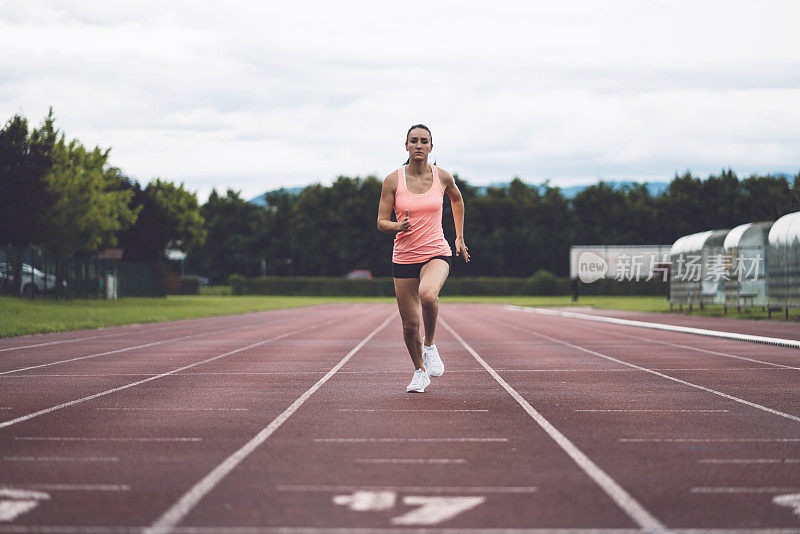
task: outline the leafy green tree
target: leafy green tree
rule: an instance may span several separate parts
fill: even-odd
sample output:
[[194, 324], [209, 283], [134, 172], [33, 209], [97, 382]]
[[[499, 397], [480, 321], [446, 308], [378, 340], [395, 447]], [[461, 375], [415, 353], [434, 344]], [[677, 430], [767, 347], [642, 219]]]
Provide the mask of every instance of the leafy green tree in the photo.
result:
[[569, 276], [568, 258], [570, 245], [572, 241], [573, 225], [569, 202], [557, 187], [551, 187], [546, 182], [543, 187], [545, 188], [538, 210], [538, 216], [535, 220], [535, 226], [539, 241], [538, 256], [534, 264], [527, 266], [530, 274], [542, 268], [559, 276]]
[[145, 191], [162, 210], [163, 215], [167, 223], [166, 247], [170, 249], [176, 249], [187, 253], [204, 242], [206, 237], [203, 218], [200, 212], [196, 194], [185, 190], [183, 183], [177, 186], [173, 183], [159, 178], [149, 183]]
[[737, 175], [729, 169], [721, 172], [719, 176], [712, 175], [703, 182], [702, 190], [703, 208], [701, 212], [701, 217], [703, 229], [713, 229], [732, 228], [747, 221], [741, 218], [746, 212], [746, 207], [740, 191], [740, 185]]
[[293, 265], [289, 262], [292, 257], [291, 248], [293, 232], [292, 223], [293, 207], [298, 196], [284, 189], [268, 192], [265, 198], [267, 205], [264, 216], [264, 223], [258, 227], [258, 241], [263, 247], [263, 257], [266, 273], [270, 275], [287, 275], [293, 273]]
[[644, 184], [625, 185], [622, 189], [625, 197], [624, 217], [619, 221], [623, 226], [619, 235], [620, 244], [663, 244], [663, 239], [658, 217], [657, 204]]
[[626, 204], [626, 191], [616, 189], [611, 185], [602, 181], [597, 184], [586, 188], [575, 196], [572, 201], [575, 244], [595, 245], [600, 244], [626, 244], [625, 234], [627, 225], [631, 223]]
[[489, 187], [484, 195], [476, 195], [470, 200], [465, 200], [467, 211], [465, 229], [468, 244], [473, 252], [470, 264], [461, 266], [455, 271], [470, 275], [511, 276], [529, 276], [541, 268], [551, 269], [555, 272], [564, 271], [557, 263], [557, 255], [568, 250], [571, 231], [569, 225], [569, 205], [559, 190], [546, 184], [539, 186], [531, 186], [516, 178], [506, 187]]
[[375, 176], [364, 179], [340, 176], [329, 188], [318, 183], [305, 188], [297, 197], [292, 206], [288, 255], [292, 260], [292, 272], [299, 275], [314, 275], [341, 276], [354, 269], [370, 269], [375, 275], [389, 275], [391, 267], [392, 237], [376, 232], [377, 207], [382, 183]]
[[225, 196], [220, 195], [213, 189], [208, 200], [200, 209], [200, 215], [204, 223], [207, 237], [203, 245], [196, 248], [191, 252], [187, 261], [191, 270], [196, 270], [210, 278], [215, 283], [226, 283], [229, 275], [234, 273], [247, 276], [256, 276], [260, 273], [261, 260], [264, 256], [262, 245], [259, 241], [259, 228], [265, 223], [266, 209], [250, 203], [242, 199], [239, 192], [228, 189]]
[[22, 277], [22, 249], [27, 245], [42, 242], [48, 226], [49, 211], [56, 198], [45, 177], [52, 164], [52, 152], [56, 136], [52, 108], [40, 127], [29, 132], [27, 120], [21, 115], [13, 116], [0, 131], [0, 245], [6, 247], [14, 281], [13, 293], [19, 294]]
[[752, 175], [741, 182], [741, 190], [744, 220], [740, 222], [748, 222], [766, 220], [775, 220], [783, 215], [797, 210], [792, 193], [792, 189], [786, 178], [782, 177]]
[[50, 254], [61, 259], [71, 258], [76, 255], [92, 253], [104, 247], [117, 245], [117, 232], [135, 222], [136, 212], [127, 205], [131, 197], [130, 192], [111, 189], [116, 171], [107, 168], [109, 149], [104, 151], [97, 147], [88, 151], [77, 139], [67, 143], [63, 133], [53, 147], [53, 165], [46, 177], [50, 190], [57, 194], [57, 199], [51, 207], [48, 216], [48, 227], [42, 243]]
[[794, 178], [793, 180], [792, 191], [792, 201], [790, 211], [791, 212], [800, 210], [800, 171]]
[[131, 261], [158, 261], [164, 259], [166, 250], [174, 249], [189, 253], [204, 243], [206, 235], [206, 230], [196, 195], [186, 190], [183, 184], [177, 185], [171, 182], [158, 178], [143, 188], [136, 182], [122, 178], [120, 187], [132, 191], [130, 208], [140, 210], [135, 225], [120, 234], [120, 244], [124, 249], [124, 259]]
[[666, 226], [665, 243], [672, 243], [680, 237], [689, 234], [705, 230], [706, 219], [704, 215], [705, 205], [702, 181], [688, 171], [681, 175], [676, 175], [665, 194], [663, 205], [664, 222]]

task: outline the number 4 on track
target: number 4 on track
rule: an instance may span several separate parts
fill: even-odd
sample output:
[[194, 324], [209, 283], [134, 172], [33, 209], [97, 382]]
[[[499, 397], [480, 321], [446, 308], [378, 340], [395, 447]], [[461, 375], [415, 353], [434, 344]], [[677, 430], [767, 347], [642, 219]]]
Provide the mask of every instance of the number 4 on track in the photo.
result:
[[43, 492], [27, 490], [7, 488], [0, 488], [0, 522], [9, 522], [14, 520], [19, 516], [28, 512], [36, 508], [40, 500], [45, 500], [49, 499], [49, 495]]
[[[464, 497], [441, 497], [407, 496], [402, 499], [402, 503], [409, 506], [418, 506], [418, 508], [391, 519], [391, 523], [395, 525], [434, 525], [452, 518], [461, 513], [482, 504], [485, 500], [484, 496]], [[390, 491], [357, 491], [350, 495], [338, 495], [333, 497], [333, 502], [338, 505], [342, 505], [354, 511], [382, 511], [394, 508], [397, 500], [396, 492]]]
[[486, 498], [481, 496], [467, 497], [434, 497], [408, 496], [403, 498], [403, 504], [414, 506], [419, 505], [420, 507], [392, 519], [391, 523], [397, 525], [433, 525], [450, 519], [463, 512], [482, 504]]
[[800, 494], [789, 494], [785, 495], [777, 496], [773, 498], [773, 503], [780, 506], [784, 506], [793, 508], [793, 514], [800, 516]]

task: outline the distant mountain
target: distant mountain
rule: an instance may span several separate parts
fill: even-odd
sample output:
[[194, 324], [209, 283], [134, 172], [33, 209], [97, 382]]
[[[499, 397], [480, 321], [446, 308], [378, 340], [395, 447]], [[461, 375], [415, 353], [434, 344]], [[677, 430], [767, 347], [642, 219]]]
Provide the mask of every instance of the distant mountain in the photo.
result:
[[[668, 189], [670, 185], [670, 182], [644, 182], [624, 181], [616, 182], [614, 181], [604, 182], [615, 190], [618, 190], [626, 186], [631, 186], [639, 184], [644, 184], [651, 196], [656, 196], [660, 195]], [[565, 198], [571, 199], [591, 185], [580, 185], [563, 188], [560, 189]]]
[[306, 187], [302, 186], [301, 187], [283, 188], [276, 190], [266, 192], [259, 195], [249, 200], [250, 203], [261, 206], [268, 206], [265, 198], [268, 193], [283, 191], [291, 195], [297, 195]]
[[[652, 197], [658, 196], [668, 190], [671, 182], [662, 181], [650, 182], [620, 181], [604, 181], [604, 183], [611, 186], [616, 190], [637, 184], [644, 184]], [[298, 195], [305, 187], [301, 187], [283, 188], [263, 193], [249, 200], [249, 202], [260, 206], [266, 206], [265, 195], [272, 192], [283, 191], [291, 195]], [[567, 187], [559, 187], [562, 194], [566, 199], [571, 199], [587, 188], [598, 183], [596, 182], [592, 184], [571, 186]], [[510, 182], [497, 182], [483, 186], [474, 186], [477, 191], [478, 195], [485, 195], [488, 188], [505, 188], [509, 186]], [[791, 184], [794, 179], [794, 175], [782, 172], [769, 174], [777, 178], [785, 178]], [[546, 189], [542, 184], [536, 185], [542, 193]]]
[[[641, 183], [645, 185], [651, 196], [657, 196], [661, 194], [669, 188], [670, 182], [659, 182], [607, 181], [603, 183], [611, 186], [614, 190], [618, 190], [626, 186], [630, 186]], [[249, 202], [260, 206], [266, 206], [265, 195], [272, 192], [283, 191], [291, 195], [297, 195], [305, 188], [301, 186], [300, 187], [284, 188], [263, 193], [249, 200]], [[562, 194], [566, 199], [571, 199], [584, 190], [589, 187], [597, 184], [588, 184], [586, 185], [579, 185], [560, 188]], [[488, 188], [505, 188], [509, 186], [510, 182], [500, 182], [482, 186], [476, 186], [478, 195], [485, 195]], [[546, 186], [542, 185], [538, 185], [539, 191], [544, 192]]]
[[[604, 183], [610, 186], [616, 191], [626, 186], [631, 186], [637, 184], [644, 184], [651, 195], [652, 196], [657, 196], [661, 194], [669, 188], [670, 182], [645, 182], [623, 181], [618, 182], [612, 181], [605, 181]], [[595, 184], [579, 185], [559, 188], [563, 196], [568, 199], [573, 199], [578, 193]], [[501, 183], [493, 183], [489, 185], [476, 187], [478, 195], [485, 195], [488, 188], [505, 188], [509, 186], [510, 182], [505, 182]], [[537, 186], [540, 192], [544, 192], [546, 188], [541, 184]]]

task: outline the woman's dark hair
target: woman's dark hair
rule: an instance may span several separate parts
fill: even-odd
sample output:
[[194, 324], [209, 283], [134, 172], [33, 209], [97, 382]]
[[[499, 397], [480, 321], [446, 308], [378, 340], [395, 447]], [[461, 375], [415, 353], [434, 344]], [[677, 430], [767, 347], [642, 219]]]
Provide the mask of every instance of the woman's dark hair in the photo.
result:
[[[416, 128], [421, 128], [427, 130], [430, 135], [430, 141], [432, 145], [432, 133], [428, 127], [426, 125], [422, 124], [415, 124], [410, 127], [407, 132], [407, 136], [406, 138], [408, 143], [408, 137], [411, 131]], [[404, 165], [406, 165], [410, 162], [410, 158], [408, 158]], [[433, 164], [436, 165], [436, 159]]]

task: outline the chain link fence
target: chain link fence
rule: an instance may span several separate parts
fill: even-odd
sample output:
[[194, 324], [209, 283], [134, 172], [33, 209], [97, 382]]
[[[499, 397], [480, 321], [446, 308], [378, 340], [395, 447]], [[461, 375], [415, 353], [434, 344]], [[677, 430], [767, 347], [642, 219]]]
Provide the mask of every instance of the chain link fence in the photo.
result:
[[126, 262], [114, 257], [95, 256], [65, 260], [50, 258], [40, 249], [33, 247], [18, 249], [10, 246], [0, 250], [0, 295], [28, 298], [72, 299], [78, 298], [113, 299], [125, 297], [164, 297], [178, 278], [166, 263], [155, 262], [149, 263]]

